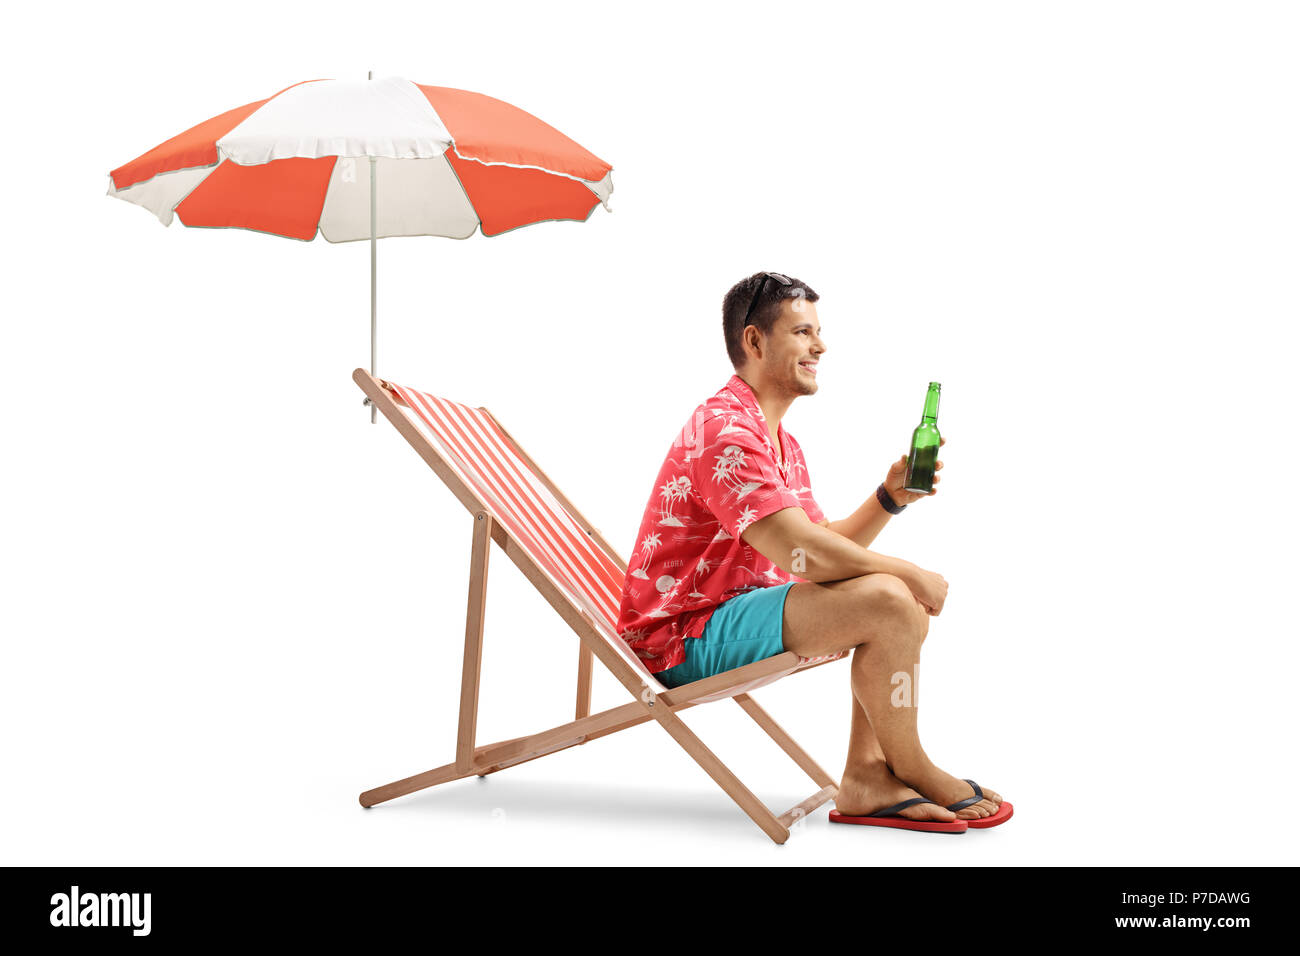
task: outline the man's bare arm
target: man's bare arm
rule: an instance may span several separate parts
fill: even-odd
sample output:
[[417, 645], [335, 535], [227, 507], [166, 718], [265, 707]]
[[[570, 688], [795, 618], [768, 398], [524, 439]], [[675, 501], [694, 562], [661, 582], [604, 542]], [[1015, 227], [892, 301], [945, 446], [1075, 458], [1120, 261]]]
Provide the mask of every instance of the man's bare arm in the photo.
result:
[[874, 573], [889, 573], [901, 577], [917, 568], [909, 562], [870, 551], [843, 535], [811, 522], [802, 508], [790, 507], [771, 514], [747, 527], [742, 534], [742, 539], [784, 571], [814, 582], [832, 581]]
[[893, 574], [906, 582], [919, 601], [935, 615], [941, 610], [948, 585], [939, 574], [924, 570], [908, 561], [870, 551], [849, 538], [822, 525], [812, 523], [802, 508], [790, 507], [769, 515], [746, 528], [742, 535], [742, 539], [783, 570], [811, 582], [833, 581], [875, 573]]
[[832, 522], [825, 520], [819, 525], [852, 540], [864, 548], [868, 548], [888, 522], [891, 515], [885, 511], [873, 493], [849, 518]]

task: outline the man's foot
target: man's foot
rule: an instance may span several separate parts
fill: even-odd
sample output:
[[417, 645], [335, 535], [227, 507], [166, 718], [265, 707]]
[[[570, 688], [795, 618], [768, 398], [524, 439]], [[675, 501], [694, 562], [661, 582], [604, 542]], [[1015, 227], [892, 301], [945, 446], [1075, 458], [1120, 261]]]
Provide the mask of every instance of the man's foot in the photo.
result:
[[[922, 795], [895, 777], [882, 762], [856, 771], [851, 775], [846, 772], [835, 799], [836, 810], [846, 816], [864, 816]], [[921, 803], [899, 811], [898, 815], [911, 820], [949, 822], [956, 820], [960, 816], [934, 803]], [[971, 795], [969, 785], [962, 784], [967, 790], [967, 796]]]
[[[932, 765], [926, 772], [910, 774], [907, 782], [922, 795], [945, 808], [975, 795], [973, 788], [964, 780], [945, 773]], [[955, 819], [974, 820], [985, 818], [995, 813], [1002, 802], [1002, 797], [990, 789], [981, 785], [985, 798], [955, 813]]]

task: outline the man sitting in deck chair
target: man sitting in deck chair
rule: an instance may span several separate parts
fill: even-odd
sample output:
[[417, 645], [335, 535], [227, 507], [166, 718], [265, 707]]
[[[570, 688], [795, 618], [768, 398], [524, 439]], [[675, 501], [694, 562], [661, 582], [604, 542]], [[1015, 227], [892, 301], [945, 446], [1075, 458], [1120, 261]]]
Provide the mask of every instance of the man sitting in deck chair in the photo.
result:
[[800, 445], [779, 423], [796, 397], [817, 393], [817, 365], [825, 350], [815, 304], [820, 297], [804, 282], [775, 273], [757, 273], [736, 284], [723, 299], [725, 345], [736, 372], [719, 392], [699, 406], [674, 442], [662, 466], [644, 514], [624, 585], [618, 624], [619, 633], [665, 687], [679, 686], [790, 650], [807, 659], [853, 648], [851, 675], [853, 706], [849, 750], [832, 821], [935, 831], [997, 826], [1013, 812], [997, 793], [946, 773], [929, 760], [918, 739], [916, 707], [893, 705], [894, 674], [913, 674], [931, 617], [941, 613], [948, 588], [943, 577], [904, 560], [867, 550], [893, 514], [924, 495], [903, 490], [906, 455], [891, 465], [881, 486], [848, 518], [830, 523], [813, 498]]

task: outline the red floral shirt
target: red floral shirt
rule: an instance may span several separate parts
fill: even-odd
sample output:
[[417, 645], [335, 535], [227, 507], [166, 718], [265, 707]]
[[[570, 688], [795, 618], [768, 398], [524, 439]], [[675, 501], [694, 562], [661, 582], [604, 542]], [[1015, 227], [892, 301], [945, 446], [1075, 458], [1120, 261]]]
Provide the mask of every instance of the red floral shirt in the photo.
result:
[[658, 475], [639, 530], [625, 581], [616, 629], [652, 674], [683, 662], [685, 639], [701, 636], [712, 613], [725, 600], [752, 589], [802, 580], [785, 572], [742, 540], [741, 533], [751, 524], [784, 508], [801, 507], [814, 524], [825, 518], [812, 495], [801, 448], [783, 426], [777, 426], [782, 455], [773, 446], [765, 418], [749, 386], [735, 374], [719, 392], [697, 408], [672, 445]]

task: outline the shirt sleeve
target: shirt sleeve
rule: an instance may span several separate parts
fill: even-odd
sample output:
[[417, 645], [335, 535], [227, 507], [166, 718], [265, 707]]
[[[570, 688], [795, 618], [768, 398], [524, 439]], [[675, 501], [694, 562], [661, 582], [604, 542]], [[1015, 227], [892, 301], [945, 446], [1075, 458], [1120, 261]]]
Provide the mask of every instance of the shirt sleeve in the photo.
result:
[[803, 507], [803, 501], [783, 480], [767, 445], [760, 436], [747, 428], [723, 430], [724, 419], [715, 418], [698, 432], [701, 453], [691, 461], [691, 480], [702, 501], [728, 533], [738, 538], [749, 525], [780, 510], [791, 507]]
[[819, 524], [826, 519], [826, 516], [811, 494], [811, 489], [809, 491], [799, 495], [801, 506], [808, 516], [810, 521], [815, 524]]
[[795, 439], [787, 433], [787, 439], [792, 447], [793, 468], [790, 474], [790, 482], [796, 495], [800, 498], [804, 510], [811, 522], [817, 524], [826, 519], [826, 515], [816, 501], [813, 494], [806, 461], [801, 448]]

